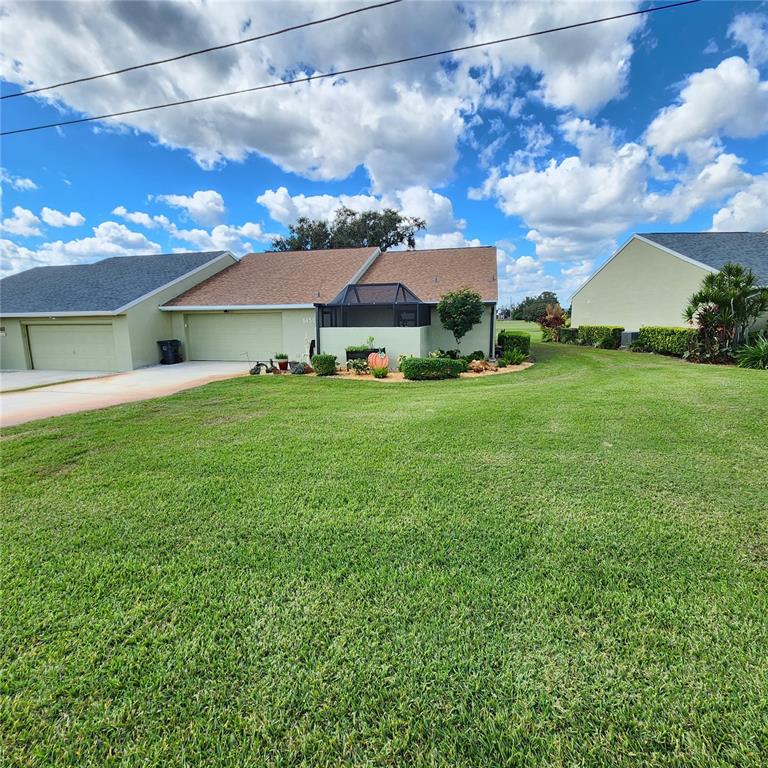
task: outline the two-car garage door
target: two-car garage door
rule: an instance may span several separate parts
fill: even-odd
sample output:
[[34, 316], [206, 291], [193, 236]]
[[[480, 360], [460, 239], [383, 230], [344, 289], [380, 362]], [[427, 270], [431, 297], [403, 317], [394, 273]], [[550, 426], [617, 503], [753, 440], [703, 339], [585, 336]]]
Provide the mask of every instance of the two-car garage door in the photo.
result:
[[116, 359], [112, 324], [43, 324], [26, 326], [33, 369], [103, 371], [116, 371]]
[[189, 360], [212, 361], [253, 361], [274, 358], [275, 354], [283, 351], [282, 316], [280, 312], [222, 312], [207, 314], [186, 314], [186, 329], [189, 348]]

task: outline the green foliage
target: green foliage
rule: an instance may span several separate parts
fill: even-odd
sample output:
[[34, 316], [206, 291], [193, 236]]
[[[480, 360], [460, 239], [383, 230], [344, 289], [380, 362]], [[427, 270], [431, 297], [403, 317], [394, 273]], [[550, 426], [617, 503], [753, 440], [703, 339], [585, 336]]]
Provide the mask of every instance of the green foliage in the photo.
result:
[[471, 353], [467, 355], [461, 356], [465, 361], [470, 362], [474, 360], [485, 360], [487, 356], [482, 350], [476, 350]]
[[577, 341], [584, 345], [602, 349], [618, 349], [621, 344], [621, 335], [624, 330], [624, 327], [613, 326], [591, 325], [582, 325], [577, 330]]
[[408, 357], [401, 362], [400, 369], [405, 378], [412, 380], [431, 380], [455, 378], [462, 372], [468, 370], [466, 361], [447, 358], [432, 358]]
[[385, 366], [378, 366], [371, 368], [371, 373], [373, 377], [379, 379], [388, 377], [389, 369]]
[[699, 341], [699, 330], [695, 328], [642, 326], [639, 331], [635, 346], [649, 352], [680, 357], [688, 357], [694, 354]]
[[457, 343], [462, 339], [471, 328], [482, 320], [485, 308], [480, 295], [475, 291], [469, 288], [463, 288], [444, 295], [437, 306], [438, 315], [444, 328], [451, 331]]
[[369, 372], [369, 368], [368, 363], [366, 359], [355, 359], [347, 361], [347, 369], [355, 372], [358, 376]]
[[302, 375], [306, 373], [306, 365], [301, 362], [296, 362], [291, 368], [291, 374], [298, 375]]
[[501, 330], [497, 337], [497, 343], [502, 349], [502, 354], [512, 350], [519, 350], [526, 358], [530, 353], [530, 348], [531, 338], [529, 333], [517, 331]]
[[559, 304], [558, 298], [554, 292], [549, 291], [545, 291], [535, 297], [527, 297], [516, 305], [510, 308], [510, 315], [512, 320], [522, 320], [532, 322], [538, 322], [542, 316], [546, 314], [546, 309], [548, 304]]
[[699, 290], [691, 296], [683, 315], [687, 321], [699, 325], [702, 337], [702, 357], [712, 359], [731, 355], [746, 334], [747, 329], [762, 314], [768, 311], [768, 288], [759, 286], [753, 271], [728, 261], [718, 272], [706, 275]]
[[287, 360], [289, 356], [285, 353], [280, 352], [275, 354], [274, 357], [275, 360]]
[[394, 210], [356, 212], [346, 207], [341, 207], [336, 211], [334, 220], [330, 224], [323, 220], [313, 220], [303, 216], [288, 228], [290, 233], [287, 237], [277, 237], [272, 242], [272, 246], [275, 251], [287, 251], [317, 249], [364, 247], [378, 247], [384, 250], [404, 243], [411, 249], [415, 247], [415, 233], [427, 227], [425, 220], [415, 217], [407, 217]]
[[367, 344], [363, 344], [359, 345], [351, 345], [346, 347], [345, 350], [347, 352], [367, 352], [372, 348]]
[[577, 343], [578, 339], [578, 328], [562, 327], [558, 331], [558, 340], [560, 343], [573, 344]]
[[749, 343], [738, 349], [735, 355], [738, 365], [742, 368], [759, 369], [768, 370], [768, 337], [764, 334], [760, 334], [750, 339]]
[[459, 349], [446, 350], [440, 349], [436, 349], [429, 352], [427, 356], [434, 358], [445, 358], [458, 359], [462, 356]]
[[512, 348], [506, 351], [505, 351], [501, 359], [506, 365], [519, 365], [526, 360], [527, 356], [520, 349]]
[[336, 356], [328, 354], [317, 354], [312, 357], [311, 363], [318, 376], [325, 376], [334, 375], [336, 372]]

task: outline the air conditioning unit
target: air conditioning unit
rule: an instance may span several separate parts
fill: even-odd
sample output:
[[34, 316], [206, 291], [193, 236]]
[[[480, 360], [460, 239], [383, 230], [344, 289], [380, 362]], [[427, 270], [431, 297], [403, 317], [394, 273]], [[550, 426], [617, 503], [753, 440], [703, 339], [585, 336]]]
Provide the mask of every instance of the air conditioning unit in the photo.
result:
[[634, 341], [639, 337], [639, 332], [635, 331], [630, 332], [624, 331], [621, 335], [621, 344], [620, 344], [622, 348], [627, 347]]

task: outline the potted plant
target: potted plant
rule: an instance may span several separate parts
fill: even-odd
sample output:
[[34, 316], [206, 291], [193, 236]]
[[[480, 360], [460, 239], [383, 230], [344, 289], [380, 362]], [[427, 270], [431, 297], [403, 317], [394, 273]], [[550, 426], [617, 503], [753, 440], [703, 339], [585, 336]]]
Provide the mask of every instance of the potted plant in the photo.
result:
[[348, 346], [345, 350], [347, 361], [356, 360], [367, 360], [369, 355], [372, 353], [385, 353], [385, 348], [374, 346], [374, 336], [369, 336], [364, 344]]
[[286, 371], [288, 368], [288, 355], [282, 352], [275, 354], [275, 359], [277, 362], [278, 367], [280, 371]]

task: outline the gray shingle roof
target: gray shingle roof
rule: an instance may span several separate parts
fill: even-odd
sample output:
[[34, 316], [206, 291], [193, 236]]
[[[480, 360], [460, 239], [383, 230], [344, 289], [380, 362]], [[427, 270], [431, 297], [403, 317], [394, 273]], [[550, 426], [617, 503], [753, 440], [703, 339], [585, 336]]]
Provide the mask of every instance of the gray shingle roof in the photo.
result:
[[114, 311], [226, 253], [225, 251], [113, 257], [89, 264], [38, 267], [3, 278], [0, 282], [0, 314]]
[[716, 269], [721, 269], [724, 264], [729, 261], [751, 268], [763, 286], [768, 284], [768, 233], [758, 232], [708, 232], [704, 233], [637, 233], [645, 238]]

